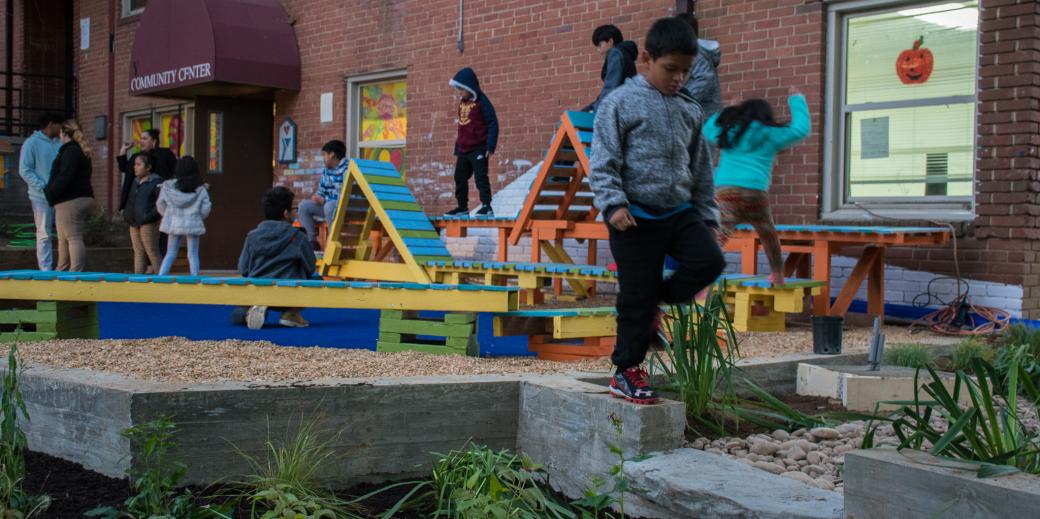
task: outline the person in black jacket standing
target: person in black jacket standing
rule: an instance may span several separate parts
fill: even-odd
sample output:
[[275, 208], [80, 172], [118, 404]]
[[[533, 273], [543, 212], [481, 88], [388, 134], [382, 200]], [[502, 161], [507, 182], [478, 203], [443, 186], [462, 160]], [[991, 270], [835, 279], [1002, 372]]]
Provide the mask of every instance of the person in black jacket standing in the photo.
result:
[[119, 170], [123, 173], [123, 179], [119, 207], [121, 211], [125, 208], [130, 190], [135, 177], [133, 164], [137, 156], [143, 153], [150, 153], [153, 157], [153, 172], [165, 180], [171, 179], [177, 162], [177, 156], [168, 148], [159, 147], [159, 130], [150, 128], [143, 133], [139, 142], [140, 152], [128, 156], [129, 150], [133, 147], [134, 143], [124, 143], [117, 158]]
[[160, 239], [159, 222], [161, 218], [156, 205], [163, 179], [153, 172], [153, 157], [149, 152], [136, 155], [133, 165], [135, 176], [127, 198], [126, 206], [123, 211], [123, 217], [128, 225], [134, 254], [134, 273], [145, 274], [150, 261], [153, 274], [159, 272], [163, 256], [160, 252]]
[[62, 123], [60, 135], [62, 145], [53, 164], [49, 181], [44, 190], [47, 201], [54, 207], [58, 240], [58, 264], [56, 270], [79, 272], [84, 270], [86, 252], [82, 234], [83, 223], [86, 215], [94, 203], [91, 182], [92, 167], [89, 147], [84, 146], [84, 136], [78, 123], [73, 118]]
[[582, 111], [595, 111], [604, 98], [628, 79], [637, 75], [636, 60], [639, 53], [636, 42], [624, 40], [623, 35], [619, 28], [613, 25], [602, 25], [595, 29], [592, 36], [592, 42], [599, 53], [605, 55], [604, 62], [601, 72], [603, 86], [596, 100], [582, 109]]

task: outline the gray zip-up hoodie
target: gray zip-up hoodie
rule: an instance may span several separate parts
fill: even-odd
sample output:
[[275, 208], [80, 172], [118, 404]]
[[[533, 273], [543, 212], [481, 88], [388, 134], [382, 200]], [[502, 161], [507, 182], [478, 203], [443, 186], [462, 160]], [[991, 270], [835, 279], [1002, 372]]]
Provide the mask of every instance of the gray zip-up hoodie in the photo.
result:
[[698, 39], [699, 50], [685, 87], [703, 108], [705, 120], [712, 115], [721, 112], [723, 106], [721, 96], [721, 89], [717, 69], [721, 59], [721, 50], [718, 41]]
[[717, 222], [711, 157], [705, 141], [700, 134], [704, 120], [702, 108], [683, 88], [677, 96], [666, 96], [646, 81], [642, 75], [636, 75], [604, 100], [596, 113], [590, 165], [591, 171], [589, 181], [594, 194], [594, 205], [608, 218], [613, 210], [635, 203], [653, 212], [663, 212], [689, 202], [704, 221]]

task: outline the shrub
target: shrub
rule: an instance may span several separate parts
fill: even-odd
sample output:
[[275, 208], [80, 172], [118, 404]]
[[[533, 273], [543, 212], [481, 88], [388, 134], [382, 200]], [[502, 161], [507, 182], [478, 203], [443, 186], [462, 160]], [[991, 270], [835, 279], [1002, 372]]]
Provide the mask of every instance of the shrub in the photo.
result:
[[911, 368], [925, 368], [932, 365], [934, 359], [931, 349], [927, 346], [920, 344], [908, 344], [904, 345], [896, 345], [886, 351], [884, 355], [884, 363], [887, 365], [899, 366]]
[[976, 337], [972, 337], [960, 341], [954, 349], [952, 355], [952, 366], [954, 370], [972, 371], [975, 358], [989, 363], [993, 361], [996, 354], [996, 352], [992, 347]]

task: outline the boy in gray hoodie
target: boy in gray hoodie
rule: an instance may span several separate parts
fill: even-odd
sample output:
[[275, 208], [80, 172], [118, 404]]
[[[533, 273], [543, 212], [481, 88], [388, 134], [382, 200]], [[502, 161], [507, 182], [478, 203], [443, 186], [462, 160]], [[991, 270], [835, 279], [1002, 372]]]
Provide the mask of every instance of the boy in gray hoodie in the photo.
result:
[[[694, 31], [687, 23], [673, 17], [656, 20], [648, 32], [641, 59], [649, 65], [647, 73], [631, 79], [601, 102], [595, 118], [590, 180], [595, 204], [608, 224], [611, 250], [618, 267], [618, 337], [612, 360], [617, 368], [610, 385], [610, 394], [636, 403], [651, 404], [658, 399], [641, 365], [652, 340], [656, 340], [660, 303], [686, 303], [721, 274], [726, 262], [707, 224], [716, 222], [710, 153], [700, 133], [704, 118], [702, 108], [683, 87], [697, 54]], [[661, 279], [666, 254], [678, 260], [680, 266], [669, 280]]]

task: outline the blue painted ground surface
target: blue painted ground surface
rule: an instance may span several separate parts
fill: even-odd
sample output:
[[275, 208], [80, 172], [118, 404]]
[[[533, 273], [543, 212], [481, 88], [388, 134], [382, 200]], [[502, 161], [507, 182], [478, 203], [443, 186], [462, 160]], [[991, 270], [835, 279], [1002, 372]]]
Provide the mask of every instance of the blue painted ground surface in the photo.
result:
[[[255, 331], [230, 324], [231, 306], [162, 304], [115, 303], [98, 303], [101, 338], [120, 339], [151, 338], [165, 336], [181, 336], [196, 340], [221, 340], [226, 339], [263, 340], [286, 346], [315, 346], [374, 350], [378, 336], [379, 312], [374, 310], [307, 309], [302, 314], [311, 323], [310, 327], [301, 329], [286, 328], [277, 325], [277, 312], [269, 312], [267, 324], [263, 329]], [[529, 356], [526, 337], [493, 337], [491, 314], [481, 314], [478, 325], [481, 356]], [[437, 316], [436, 311], [421, 315]]]

